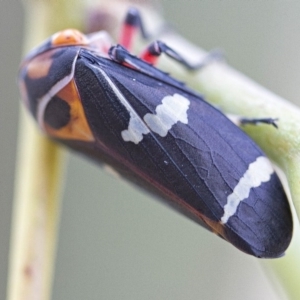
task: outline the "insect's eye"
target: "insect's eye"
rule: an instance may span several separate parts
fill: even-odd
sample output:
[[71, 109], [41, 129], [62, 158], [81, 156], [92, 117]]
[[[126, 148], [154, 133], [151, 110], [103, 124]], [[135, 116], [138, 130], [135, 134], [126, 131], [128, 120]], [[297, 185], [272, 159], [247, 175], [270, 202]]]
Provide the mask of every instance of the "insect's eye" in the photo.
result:
[[87, 45], [88, 43], [88, 41], [86, 37], [79, 31], [75, 29], [66, 29], [55, 34], [52, 38], [52, 44], [56, 46], [69, 45]]

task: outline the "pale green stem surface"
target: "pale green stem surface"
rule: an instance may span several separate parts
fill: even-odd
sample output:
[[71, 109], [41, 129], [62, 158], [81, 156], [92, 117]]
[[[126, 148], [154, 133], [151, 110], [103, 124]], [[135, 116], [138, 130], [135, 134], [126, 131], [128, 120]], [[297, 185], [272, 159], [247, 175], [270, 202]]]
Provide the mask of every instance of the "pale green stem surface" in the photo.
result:
[[22, 109], [21, 116], [21, 124], [19, 140], [18, 163], [14, 205], [14, 209], [10, 259], [10, 274], [8, 286], [8, 299], [12, 300], [27, 299], [25, 300], [40, 299], [50, 299], [51, 285], [55, 253], [56, 233], [59, 216], [59, 193], [61, 178], [61, 171], [62, 165], [60, 149], [45, 137], [38, 133], [33, 121], [29, 120], [29, 116]]

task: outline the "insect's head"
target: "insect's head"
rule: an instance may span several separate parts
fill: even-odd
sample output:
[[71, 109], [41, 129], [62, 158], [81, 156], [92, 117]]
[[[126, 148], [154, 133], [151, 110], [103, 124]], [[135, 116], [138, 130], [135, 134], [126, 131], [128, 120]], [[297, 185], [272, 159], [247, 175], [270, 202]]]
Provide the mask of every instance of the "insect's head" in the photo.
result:
[[84, 48], [97, 53], [98, 55], [105, 56], [111, 44], [109, 37], [105, 32], [101, 32], [89, 35], [85, 35], [74, 29], [67, 29], [53, 35], [44, 42], [38, 47], [32, 50], [26, 58], [22, 62], [19, 73], [19, 85], [22, 98], [25, 104], [39, 124], [39, 127], [53, 137], [66, 139], [93, 140], [82, 110], [80, 95], [79, 97], [74, 80], [74, 71], [75, 65], [80, 49]]
[[89, 41], [86, 35], [75, 29], [67, 29], [56, 33], [50, 37], [50, 40], [52, 47], [57, 47], [75, 45], [80, 45], [85, 46], [89, 44]]
[[51, 50], [60, 48], [65, 47], [76, 46], [86, 48], [94, 51], [104, 55], [107, 53], [113, 42], [107, 32], [103, 31], [98, 32], [86, 35], [79, 31], [75, 29], [65, 29], [54, 34], [32, 50], [29, 53], [24, 59], [22, 64], [23, 64], [40, 55]]

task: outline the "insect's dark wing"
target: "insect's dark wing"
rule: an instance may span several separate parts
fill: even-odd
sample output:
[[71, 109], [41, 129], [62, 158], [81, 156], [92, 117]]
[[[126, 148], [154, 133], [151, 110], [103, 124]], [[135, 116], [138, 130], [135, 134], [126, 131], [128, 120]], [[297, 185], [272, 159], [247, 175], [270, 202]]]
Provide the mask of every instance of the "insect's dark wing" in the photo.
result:
[[160, 80], [101, 58], [92, 60], [83, 54], [78, 57], [74, 76], [88, 122], [97, 142], [86, 150], [106, 157], [108, 161], [117, 161], [117, 168], [133, 172], [164, 195], [169, 196], [184, 206], [214, 231], [242, 250], [259, 257], [278, 257], [285, 251], [291, 239], [292, 225], [290, 209], [284, 192], [278, 177], [270, 168], [268, 160], [254, 142], [217, 110], [179, 84], [172, 84], [172, 79], [161, 72]]

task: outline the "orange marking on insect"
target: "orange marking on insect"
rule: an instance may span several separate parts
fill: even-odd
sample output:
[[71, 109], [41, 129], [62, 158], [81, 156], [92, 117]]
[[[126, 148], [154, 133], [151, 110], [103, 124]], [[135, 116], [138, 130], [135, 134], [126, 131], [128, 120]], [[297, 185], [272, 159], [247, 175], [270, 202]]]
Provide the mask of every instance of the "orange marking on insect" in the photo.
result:
[[[193, 207], [180, 198], [179, 198], [168, 190], [161, 186], [156, 182], [155, 183], [155, 185], [173, 200], [180, 204], [180, 205], [184, 207], [190, 212], [196, 216], [200, 219], [209, 227], [212, 232], [222, 237], [226, 240], [227, 240], [226, 234], [225, 233], [225, 229], [224, 225], [217, 221], [214, 221], [209, 218], [208, 218]], [[144, 173], [142, 177], [147, 177]], [[135, 170], [136, 173], [139, 170]], [[151, 179], [147, 179], [149, 180], [150, 183]], [[152, 182], [153, 185], [154, 183], [155, 182]]]
[[70, 108], [70, 120], [67, 125], [59, 129], [55, 129], [51, 127], [45, 123], [45, 128], [48, 134], [56, 138], [76, 140], [85, 141], [94, 141], [95, 139], [88, 124], [81, 101], [80, 97], [77, 90], [74, 80], [70, 81], [61, 91], [57, 93], [57, 96], [65, 101], [69, 104]]
[[28, 63], [27, 70], [27, 76], [32, 79], [37, 79], [45, 77], [48, 75], [50, 68], [53, 62], [52, 55], [53, 55], [52, 51], [48, 51], [46, 52], [41, 54], [35, 57]]
[[225, 229], [224, 225], [219, 222], [214, 221], [204, 216], [202, 216], [203, 221], [208, 225], [215, 234], [217, 234], [227, 240], [224, 229]]

